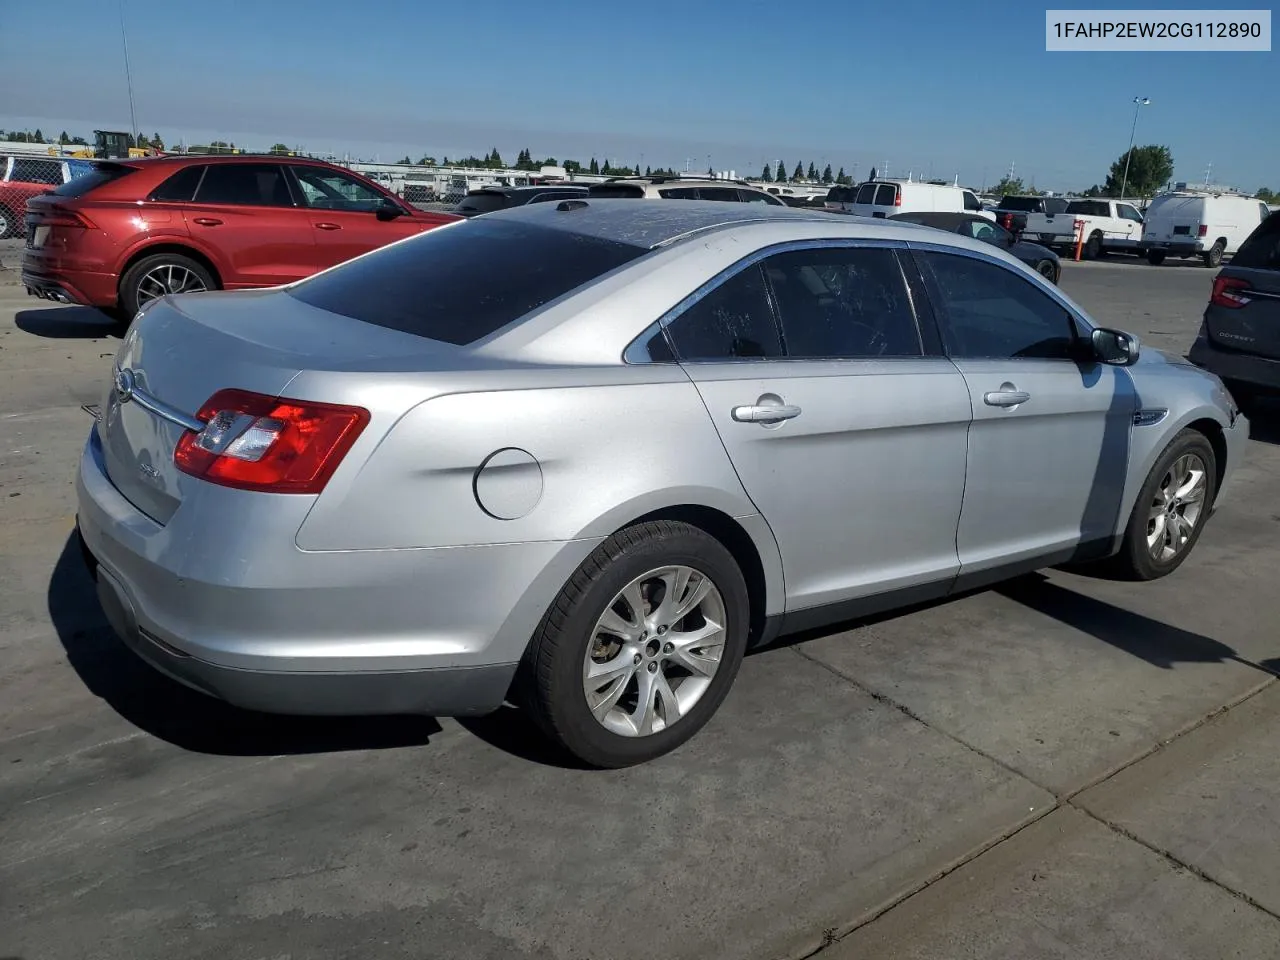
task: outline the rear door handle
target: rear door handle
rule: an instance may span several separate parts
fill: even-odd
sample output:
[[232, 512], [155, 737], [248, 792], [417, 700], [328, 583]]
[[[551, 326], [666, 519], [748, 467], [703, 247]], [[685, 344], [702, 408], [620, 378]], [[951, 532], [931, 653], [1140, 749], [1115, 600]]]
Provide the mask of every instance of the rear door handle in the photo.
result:
[[339, 224], [328, 222], [320, 222], [315, 224], [318, 229], [325, 230], [337, 230], [341, 229]]
[[224, 222], [218, 218], [204, 217], [193, 218], [193, 222], [202, 226], [215, 226], [220, 225]]
[[1015, 407], [1030, 400], [1030, 393], [1018, 390], [1011, 384], [1006, 383], [997, 391], [987, 392], [984, 397], [984, 401], [987, 405], [999, 407]]
[[780, 422], [798, 417], [801, 413], [801, 408], [794, 405], [768, 404], [764, 405], [747, 405], [734, 407], [731, 412], [732, 419], [737, 422], [766, 424]]

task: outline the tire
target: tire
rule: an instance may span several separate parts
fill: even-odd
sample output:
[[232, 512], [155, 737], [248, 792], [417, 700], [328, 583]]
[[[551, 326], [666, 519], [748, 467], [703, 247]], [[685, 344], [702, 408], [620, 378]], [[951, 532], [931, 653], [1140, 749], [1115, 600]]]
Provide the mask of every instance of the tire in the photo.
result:
[[[749, 601], [744, 577], [729, 551], [706, 532], [685, 523], [660, 521], [639, 524], [616, 533], [601, 544], [572, 576], [549, 609], [527, 649], [518, 674], [515, 699], [528, 711], [544, 734], [583, 763], [597, 768], [618, 768], [648, 761], [674, 750], [699, 731], [722, 703], [740, 667], [749, 631]], [[647, 613], [661, 611], [666, 590], [647, 575], [671, 567], [690, 568], [709, 580], [713, 591], [686, 616], [669, 624], [649, 623], [655, 634], [624, 637], [601, 629], [601, 619], [609, 616], [621, 628], [639, 620], [621, 595], [639, 581], [644, 602], [658, 601]], [[690, 634], [718, 616], [724, 617], [717, 663], [709, 679], [683, 669], [670, 654], [672, 638]], [[601, 686], [589, 692], [586, 679], [589, 650], [594, 664], [618, 663], [617, 670], [596, 677]], [[675, 701], [670, 704], [662, 686], [642, 718], [641, 693], [653, 688], [649, 676], [658, 677]], [[683, 691], [693, 700], [667, 725], [671, 707], [678, 703]], [[702, 648], [694, 644], [684, 647], [698, 664], [709, 665], [714, 658], [692, 653]], [[594, 714], [587, 697], [600, 697]], [[690, 575], [685, 586], [698, 585]]]
[[1154, 266], [1158, 266], [1162, 265], [1166, 258], [1166, 254], [1164, 252], [1154, 251], [1148, 251], [1146, 255], [1148, 263]]
[[1099, 259], [1103, 254], [1102, 239], [1101, 234], [1095, 232], [1091, 234], [1085, 243], [1082, 255], [1083, 259], [1090, 260]]
[[0, 239], [6, 239], [17, 234], [21, 227], [21, 218], [16, 216], [4, 206], [0, 206]]
[[1056, 285], [1059, 280], [1059, 269], [1053, 261], [1049, 260], [1043, 260], [1036, 263], [1034, 270], [1051, 283]]
[[1206, 267], [1215, 268], [1221, 265], [1225, 250], [1225, 244], [1223, 240], [1219, 238], [1209, 250], [1202, 255], [1202, 261]]
[[[1191, 552], [1199, 538], [1212, 507], [1216, 493], [1216, 458], [1212, 445], [1202, 433], [1186, 428], [1176, 436], [1157, 460], [1140, 491], [1118, 553], [1113, 559], [1113, 571], [1125, 579], [1146, 581], [1161, 578], [1175, 571]], [[1173, 475], [1187, 457], [1199, 458], [1203, 472], [1198, 501], [1184, 501], [1181, 514], [1184, 518], [1191, 503], [1199, 504], [1190, 532], [1171, 556], [1155, 556], [1147, 538], [1156, 524], [1152, 516], [1158, 504], [1165, 499], [1165, 492], [1178, 484]], [[1156, 544], [1163, 549], [1168, 545], [1162, 540]], [[1161, 529], [1169, 529], [1167, 518]]]
[[[172, 277], [169, 285], [178, 289], [168, 289], [164, 293], [183, 293], [200, 292], [218, 289], [218, 284], [211, 272], [202, 264], [191, 258], [177, 253], [165, 252], [142, 258], [127, 270], [121, 279], [119, 287], [119, 309], [131, 320], [143, 305], [156, 297], [160, 290], [150, 281], [156, 277]], [[179, 277], [184, 281], [180, 286]]]

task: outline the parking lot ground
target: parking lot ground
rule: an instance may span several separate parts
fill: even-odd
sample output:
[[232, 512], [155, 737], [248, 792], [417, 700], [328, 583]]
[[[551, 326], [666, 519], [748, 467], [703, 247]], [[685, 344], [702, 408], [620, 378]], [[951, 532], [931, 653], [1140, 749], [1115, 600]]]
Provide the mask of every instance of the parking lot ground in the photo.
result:
[[[72, 542], [74, 467], [119, 338], [94, 311], [38, 303], [0, 271], [0, 957], [43, 958], [492, 957], [566, 958], [851, 957], [1275, 958], [1280, 932], [1280, 840], [1275, 761], [1280, 604], [1273, 573], [1280, 564], [1280, 430], [1260, 419], [1245, 462], [1193, 555], [1176, 575], [1154, 584], [1120, 584], [1054, 570], [952, 601], [798, 639], [749, 658], [719, 717], [681, 751], [641, 768], [608, 773], [562, 768], [514, 709], [468, 723], [422, 718], [339, 720], [270, 717], [234, 710], [164, 680], [125, 651], [104, 623]], [[1194, 336], [1213, 271], [1132, 263], [1067, 264], [1062, 286], [1100, 321], [1136, 332], [1148, 346], [1184, 353]]]

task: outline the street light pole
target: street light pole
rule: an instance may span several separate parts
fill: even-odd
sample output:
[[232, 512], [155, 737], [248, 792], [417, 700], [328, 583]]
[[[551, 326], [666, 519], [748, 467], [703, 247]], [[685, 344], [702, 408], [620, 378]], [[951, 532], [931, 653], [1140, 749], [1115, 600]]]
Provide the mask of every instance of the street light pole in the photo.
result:
[[1134, 142], [1136, 134], [1136, 126], [1141, 106], [1151, 104], [1151, 99], [1144, 97], [1134, 97], [1135, 110], [1130, 139], [1129, 146], [1126, 156], [1125, 167], [1119, 199], [1123, 200], [1127, 185], [1127, 180]]
[[136, 144], [138, 136], [138, 132], [133, 91], [125, 21], [124, 0], [119, 0], [119, 10], [126, 79], [128, 93], [131, 123], [131, 130]]

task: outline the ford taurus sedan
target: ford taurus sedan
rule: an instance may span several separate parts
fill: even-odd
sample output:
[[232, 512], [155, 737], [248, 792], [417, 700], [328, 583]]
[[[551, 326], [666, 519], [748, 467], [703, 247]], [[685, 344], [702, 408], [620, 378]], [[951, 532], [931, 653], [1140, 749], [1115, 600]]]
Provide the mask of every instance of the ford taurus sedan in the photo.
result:
[[137, 316], [123, 342], [78, 471], [79, 527], [105, 612], [124, 641], [151, 664], [188, 685], [247, 708], [299, 714], [478, 714], [514, 701], [554, 740], [592, 766], [632, 765], [672, 750], [705, 725], [728, 693], [746, 649], [781, 634], [933, 598], [1062, 561], [1102, 561], [1140, 581], [1172, 573], [1189, 555], [1243, 450], [1249, 428], [1216, 376], [1141, 348], [1131, 335], [1097, 327], [1065, 294], [991, 244], [927, 228], [777, 207], [581, 199], [527, 206], [445, 226], [276, 290], [160, 298]]

